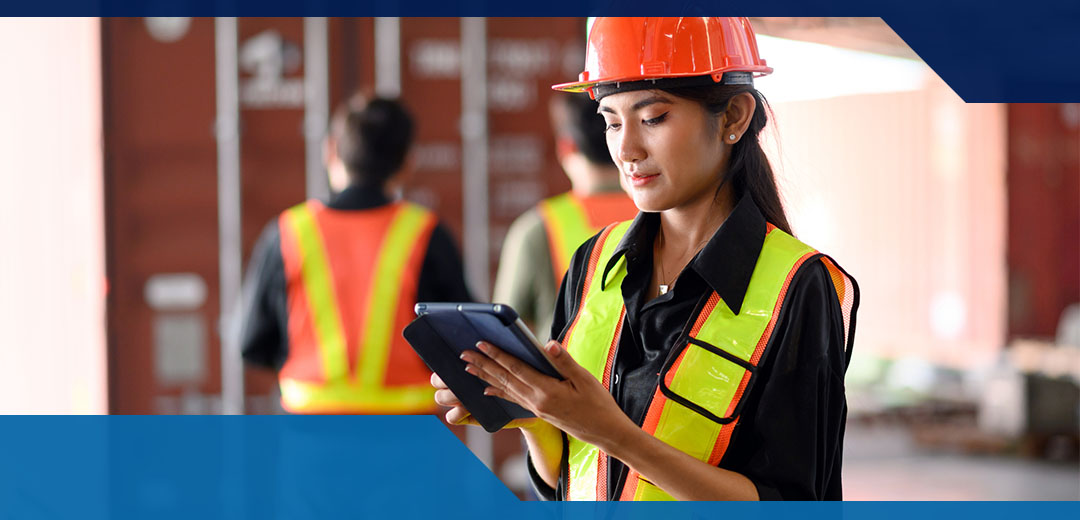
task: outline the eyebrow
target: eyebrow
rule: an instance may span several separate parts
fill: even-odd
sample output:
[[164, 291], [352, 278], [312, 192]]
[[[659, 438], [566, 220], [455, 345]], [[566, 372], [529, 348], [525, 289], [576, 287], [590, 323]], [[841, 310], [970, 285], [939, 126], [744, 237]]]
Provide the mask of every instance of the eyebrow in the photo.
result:
[[[657, 94], [651, 96], [638, 102], [631, 106], [631, 111], [636, 111], [656, 103], [666, 103], [670, 104], [672, 102], [667, 98]], [[615, 111], [609, 107], [600, 105], [598, 109], [598, 113], [602, 112], [615, 113]]]

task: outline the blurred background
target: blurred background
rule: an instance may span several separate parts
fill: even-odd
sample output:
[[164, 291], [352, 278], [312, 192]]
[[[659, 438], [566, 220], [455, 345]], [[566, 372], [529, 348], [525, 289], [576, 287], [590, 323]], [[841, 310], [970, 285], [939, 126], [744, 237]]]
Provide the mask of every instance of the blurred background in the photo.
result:
[[[1, 412], [13, 414], [280, 414], [274, 374], [244, 369], [232, 338], [242, 273], [260, 230], [278, 212], [306, 198], [328, 195], [320, 151], [330, 109], [358, 89], [402, 98], [419, 121], [411, 174], [403, 196], [435, 210], [459, 240], [473, 294], [487, 300], [508, 223], [542, 199], [570, 188], [556, 161], [548, 108], [551, 84], [575, 79], [584, 64], [585, 19], [261, 18], [0, 19], [0, 244], [0, 320]], [[853, 360], [847, 375], [849, 414], [845, 453], [846, 499], [1079, 499], [1080, 452], [1080, 104], [964, 104], [880, 18], [754, 18], [761, 54], [777, 72], [757, 82], [775, 111], [766, 142], [795, 232], [802, 240], [830, 254], [860, 282], [862, 295]], [[457, 433], [518, 494], [529, 496], [517, 433], [490, 436], [477, 430]]]

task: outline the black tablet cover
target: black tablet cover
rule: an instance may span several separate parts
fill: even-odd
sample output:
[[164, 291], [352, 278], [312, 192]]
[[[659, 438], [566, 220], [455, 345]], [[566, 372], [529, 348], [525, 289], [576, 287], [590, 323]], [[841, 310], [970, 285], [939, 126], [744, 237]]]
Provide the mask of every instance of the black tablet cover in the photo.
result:
[[563, 379], [528, 337], [516, 324], [517, 314], [509, 306], [497, 304], [461, 304], [441, 303], [437, 304], [419, 303], [416, 307], [418, 317], [403, 330], [404, 337], [432, 371], [438, 374], [487, 432], [496, 432], [514, 419], [535, 417], [531, 412], [513, 403], [499, 398], [482, 395], [487, 383], [465, 371], [466, 363], [458, 357], [465, 350], [476, 350], [476, 342], [485, 341], [524, 361], [546, 375]]

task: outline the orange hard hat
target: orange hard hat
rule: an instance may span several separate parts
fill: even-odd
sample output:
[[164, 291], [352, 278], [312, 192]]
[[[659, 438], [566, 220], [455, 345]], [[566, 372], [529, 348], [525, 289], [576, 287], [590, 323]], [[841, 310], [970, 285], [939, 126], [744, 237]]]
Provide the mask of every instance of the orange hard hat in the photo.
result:
[[[749, 19], [744, 17], [600, 17], [595, 19], [588, 35], [585, 69], [576, 82], [553, 85], [552, 89], [573, 92], [587, 91], [596, 100], [596, 86], [652, 80], [658, 86], [687, 86], [691, 84], [708, 84], [708, 78], [714, 83], [735, 84], [752, 84], [752, 77], [767, 75], [773, 71], [758, 54], [756, 38]], [[674, 83], [670, 81], [675, 79], [683, 79]]]

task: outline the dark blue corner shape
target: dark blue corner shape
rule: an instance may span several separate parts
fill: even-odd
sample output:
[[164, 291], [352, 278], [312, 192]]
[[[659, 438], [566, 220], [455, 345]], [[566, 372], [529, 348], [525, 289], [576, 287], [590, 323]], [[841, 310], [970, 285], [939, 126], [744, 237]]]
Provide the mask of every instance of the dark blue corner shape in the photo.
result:
[[[52, 0], [43, 2], [10, 2], [0, 7], [0, 14], [19, 16], [35, 15], [174, 16], [242, 15], [259, 16], [553, 16], [645, 15], [851, 16], [881, 16], [966, 102], [1080, 102], [1080, 0], [879, 0], [758, 0], [742, 2], [707, 0], [548, 0], [532, 2], [497, 0], [319, 0], [300, 2], [284, 0]], [[859, 71], [836, 71], [837, 82]]]
[[0, 416], [0, 518], [64, 518], [95, 519], [162, 518], [247, 520], [264, 519], [390, 518], [395, 520], [512, 519], [517, 520], [587, 518], [605, 519], [738, 518], [749, 520], [780, 518], [867, 520], [954, 520], [961, 518], [1012, 520], [1019, 518], [1078, 518], [1078, 503], [666, 503], [554, 503], [520, 502], [434, 417], [262, 416]]

